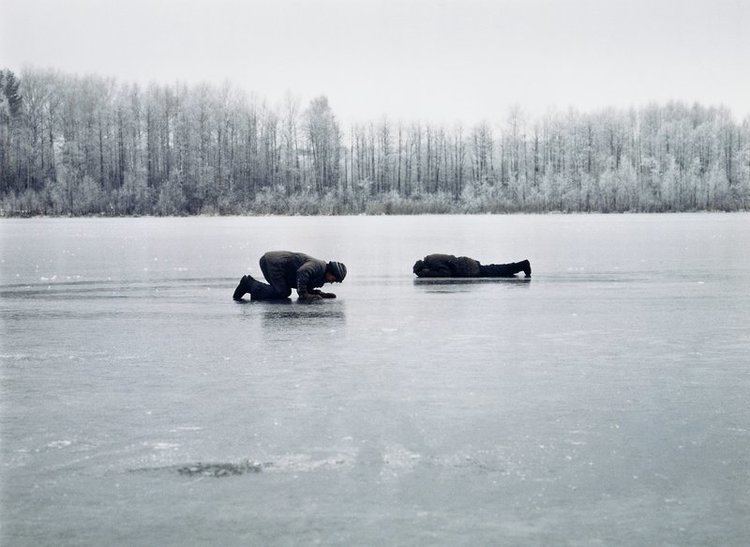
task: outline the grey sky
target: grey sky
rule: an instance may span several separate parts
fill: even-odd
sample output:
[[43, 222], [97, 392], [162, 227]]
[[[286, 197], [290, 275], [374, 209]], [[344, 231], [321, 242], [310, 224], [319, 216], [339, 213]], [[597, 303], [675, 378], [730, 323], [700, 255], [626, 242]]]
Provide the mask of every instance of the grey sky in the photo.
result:
[[24, 66], [49, 67], [72, 72], [112, 75], [126, 81], [209, 81], [220, 83], [227, 79], [274, 102], [288, 90], [306, 100], [317, 94], [327, 94], [336, 113], [346, 120], [373, 118], [385, 113], [394, 118], [472, 121], [503, 118], [508, 106], [516, 103], [535, 113], [550, 106], [588, 108], [610, 105], [624, 106], [673, 99], [727, 105], [739, 116], [750, 114], [750, 2], [741, 0], [561, 1], [505, 0], [490, 1], [282, 0], [273, 1], [135, 0], [0, 0], [0, 64], [17, 70]]

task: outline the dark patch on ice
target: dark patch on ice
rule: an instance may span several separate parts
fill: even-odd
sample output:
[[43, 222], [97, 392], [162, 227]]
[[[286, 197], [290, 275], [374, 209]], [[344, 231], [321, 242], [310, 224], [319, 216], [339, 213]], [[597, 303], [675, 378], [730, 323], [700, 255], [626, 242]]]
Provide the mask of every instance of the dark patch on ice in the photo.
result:
[[177, 468], [177, 472], [181, 475], [194, 476], [224, 477], [241, 475], [251, 473], [260, 473], [264, 468], [273, 465], [269, 462], [263, 463], [246, 461], [238, 464], [232, 463], [207, 463], [197, 462], [197, 463]]
[[225, 477], [259, 473], [263, 470], [273, 466], [273, 462], [259, 462], [246, 460], [240, 463], [226, 462], [199, 462], [188, 464], [184, 464], [169, 466], [139, 468], [129, 470], [132, 472], [157, 472], [162, 471], [175, 472], [180, 475], [189, 476], [194, 476], [213, 477], [220, 478]]
[[175, 474], [190, 477], [214, 477], [218, 478], [265, 472], [274, 473], [293, 473], [327, 471], [352, 467], [355, 460], [355, 454], [343, 453], [337, 453], [317, 457], [306, 454], [286, 454], [274, 457], [272, 461], [267, 460], [263, 462], [248, 459], [237, 462], [198, 462], [135, 468], [128, 469], [132, 473], [164, 473]]

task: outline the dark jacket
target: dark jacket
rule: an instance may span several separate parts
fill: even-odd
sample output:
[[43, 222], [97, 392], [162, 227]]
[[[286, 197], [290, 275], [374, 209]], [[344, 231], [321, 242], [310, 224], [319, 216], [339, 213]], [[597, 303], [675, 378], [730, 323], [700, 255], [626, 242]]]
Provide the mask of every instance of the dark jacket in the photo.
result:
[[313, 289], [324, 286], [325, 280], [326, 262], [312, 257], [303, 253], [284, 251], [272, 251], [264, 254], [260, 261], [265, 263], [264, 274], [271, 285], [278, 290], [296, 288], [300, 297], [306, 297]]
[[480, 263], [472, 258], [466, 257], [457, 257], [453, 255], [441, 254], [431, 254], [416, 262], [413, 268], [413, 272], [419, 277], [475, 277], [480, 275]]

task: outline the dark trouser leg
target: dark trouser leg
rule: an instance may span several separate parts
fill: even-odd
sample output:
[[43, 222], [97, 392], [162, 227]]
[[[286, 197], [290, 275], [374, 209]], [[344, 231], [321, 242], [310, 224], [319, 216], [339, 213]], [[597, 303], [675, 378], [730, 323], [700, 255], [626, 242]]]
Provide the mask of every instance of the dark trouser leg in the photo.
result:
[[480, 277], [511, 277], [520, 272], [524, 272], [528, 264], [528, 261], [505, 264], [480, 265]]
[[252, 280], [249, 293], [250, 293], [252, 300], [280, 300], [287, 299], [291, 293], [291, 291], [287, 291], [284, 293], [277, 291], [273, 286], [256, 280]]
[[254, 279], [252, 280], [249, 291], [253, 300], [279, 300], [288, 298], [291, 293], [291, 289], [287, 286], [285, 282], [277, 281], [270, 273], [265, 259], [261, 257], [260, 265], [263, 275], [271, 284], [267, 284]]

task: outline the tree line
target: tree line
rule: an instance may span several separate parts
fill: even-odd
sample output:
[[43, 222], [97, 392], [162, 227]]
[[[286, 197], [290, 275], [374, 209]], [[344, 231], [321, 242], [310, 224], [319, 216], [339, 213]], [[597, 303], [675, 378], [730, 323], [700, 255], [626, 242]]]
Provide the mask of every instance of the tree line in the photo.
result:
[[303, 106], [292, 95], [275, 105], [229, 85], [185, 84], [139, 86], [97, 76], [78, 76], [46, 70], [26, 70], [18, 76], [8, 69], [0, 73], [0, 215], [295, 214], [502, 212], [648, 212], [708, 210], [746, 210], [750, 202], [750, 117], [739, 122], [727, 108], [677, 103], [658, 104], [626, 109], [609, 108], [591, 112], [555, 111], [532, 119], [516, 106], [489, 121], [467, 126], [381, 119], [342, 125], [324, 95]]

